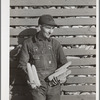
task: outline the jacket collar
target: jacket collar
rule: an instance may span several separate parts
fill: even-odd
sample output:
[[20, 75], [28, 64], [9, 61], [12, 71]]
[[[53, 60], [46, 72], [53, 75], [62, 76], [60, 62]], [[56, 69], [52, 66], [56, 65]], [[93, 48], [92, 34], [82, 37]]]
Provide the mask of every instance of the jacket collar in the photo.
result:
[[37, 32], [34, 38], [36, 42], [37, 41], [44, 41], [48, 40], [50, 43], [51, 40], [51, 36], [49, 39], [45, 38], [41, 35], [40, 34], [42, 33], [38, 32]]

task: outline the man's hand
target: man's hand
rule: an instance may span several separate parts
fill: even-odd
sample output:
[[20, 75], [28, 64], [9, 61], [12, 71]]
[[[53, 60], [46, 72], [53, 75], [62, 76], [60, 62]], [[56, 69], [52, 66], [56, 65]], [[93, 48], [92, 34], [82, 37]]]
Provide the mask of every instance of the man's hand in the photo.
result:
[[37, 87], [35, 83], [34, 82], [32, 83], [27, 80], [27, 82], [31, 87], [32, 89], [36, 89]]
[[60, 79], [59, 81], [57, 77], [53, 77], [52, 82], [51, 80], [49, 85], [52, 86], [54, 86], [60, 83]]

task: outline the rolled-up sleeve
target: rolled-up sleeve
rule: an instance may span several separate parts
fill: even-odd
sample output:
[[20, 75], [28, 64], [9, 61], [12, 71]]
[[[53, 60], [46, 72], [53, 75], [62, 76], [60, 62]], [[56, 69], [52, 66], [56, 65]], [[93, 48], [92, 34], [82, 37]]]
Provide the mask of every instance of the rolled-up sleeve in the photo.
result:
[[27, 72], [27, 64], [29, 60], [29, 55], [27, 42], [24, 42], [21, 49], [19, 61], [19, 67], [23, 69], [26, 74]]

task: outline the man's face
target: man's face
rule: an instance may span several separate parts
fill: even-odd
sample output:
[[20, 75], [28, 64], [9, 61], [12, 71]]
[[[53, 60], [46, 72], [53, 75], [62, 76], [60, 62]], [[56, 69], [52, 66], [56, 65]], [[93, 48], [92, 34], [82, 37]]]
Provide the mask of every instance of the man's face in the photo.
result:
[[52, 34], [54, 30], [54, 26], [45, 25], [41, 25], [41, 30], [43, 34], [43, 35], [45, 38], [49, 38], [51, 34]]

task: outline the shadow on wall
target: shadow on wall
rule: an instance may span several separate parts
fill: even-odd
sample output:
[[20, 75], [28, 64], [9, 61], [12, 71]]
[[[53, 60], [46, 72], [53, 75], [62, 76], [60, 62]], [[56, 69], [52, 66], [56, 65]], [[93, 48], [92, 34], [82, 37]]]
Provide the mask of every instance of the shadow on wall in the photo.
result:
[[26, 29], [19, 33], [18, 38], [18, 44], [22, 44], [24, 40], [30, 37], [34, 36], [37, 31], [35, 28], [28, 28], [30, 29]]
[[25, 75], [21, 69], [19, 68], [18, 67], [19, 58], [20, 54], [19, 55], [21, 47], [24, 40], [35, 35], [37, 31], [37, 30], [33, 28], [28, 28], [30, 29], [26, 29], [19, 33], [18, 38], [18, 44], [14, 49], [10, 51], [10, 93], [11, 97], [10, 100], [28, 100], [29, 98], [29, 96], [27, 96], [29, 92], [28, 93], [28, 88], [27, 83], [25, 79]]

